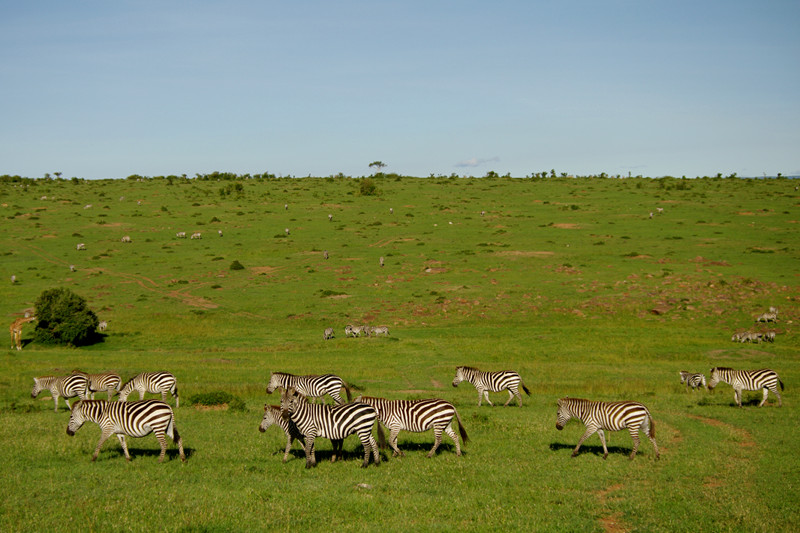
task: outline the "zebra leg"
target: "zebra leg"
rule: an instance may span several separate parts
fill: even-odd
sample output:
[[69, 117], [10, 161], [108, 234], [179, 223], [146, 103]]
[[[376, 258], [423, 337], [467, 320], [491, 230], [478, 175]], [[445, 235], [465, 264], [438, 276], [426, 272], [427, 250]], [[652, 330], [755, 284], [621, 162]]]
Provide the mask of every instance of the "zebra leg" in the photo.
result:
[[[495, 405], [490, 401], [489, 396], [489, 392], [488, 390], [484, 390], [483, 393], [486, 400], [489, 405], [493, 407]], [[479, 405], [480, 407], [480, 402]]]
[[433, 457], [442, 440], [442, 428], [434, 428], [434, 432], [435, 440], [433, 447], [427, 455], [428, 459], [429, 458]]
[[606, 460], [609, 452], [608, 451], [606, 443], [605, 435], [604, 434], [604, 430], [598, 428], [597, 433], [601, 441], [604, 451], [603, 459]]
[[315, 435], [306, 435], [305, 451], [306, 457], [306, 468], [310, 468], [316, 465], [315, 453], [314, 448]]
[[162, 402], [166, 403], [167, 399], [167, 393], [166, 391], [162, 391], [161, 393], [162, 397]]
[[98, 456], [102, 445], [112, 434], [111, 431], [103, 430], [103, 432], [92, 457], [92, 462], [94, 462]]
[[131, 457], [130, 457], [125, 438], [126, 437], [122, 434], [117, 434], [118, 439], [120, 442], [123, 449], [124, 455], [127, 461], [131, 461]]
[[287, 462], [293, 439], [291, 436], [287, 434], [287, 441], [285, 449], [285, 451], [283, 459], [283, 463]]
[[164, 430], [154, 431], [156, 437], [161, 447], [161, 451], [159, 457], [159, 463], [163, 462], [165, 456], [167, 445]]
[[393, 450], [393, 457], [401, 456], [402, 458], [405, 454], [398, 447], [397, 442], [400, 430], [400, 428], [393, 428], [390, 434], [389, 441], [390, 446]]
[[145, 393], [143, 389], [139, 389], [138, 392], [140, 397], [140, 401], [144, 399], [144, 395]]
[[[640, 444], [640, 440], [638, 434], [640, 428], [636, 428], [630, 427], [629, 430], [631, 436], [634, 444], [633, 449], [629, 457], [630, 460], [633, 460], [638, 450]], [[644, 427], [643, 425], [639, 427]]]
[[766, 403], [768, 396], [769, 391], [767, 388], [763, 388], [763, 398], [761, 402], [759, 403], [759, 407], [761, 407]]
[[587, 427], [586, 431], [580, 439], [572, 454], [572, 457], [577, 457], [579, 449], [584, 441], [590, 436], [598, 430], [594, 427]]
[[779, 404], [778, 402], [778, 407], [782, 407], [782, 401], [780, 393], [778, 391], [778, 387], [776, 386], [774, 390], [772, 392], [777, 396]]
[[460, 444], [458, 438], [456, 434], [452, 428], [452, 422], [444, 430], [447, 435], [455, 442], [456, 452], [457, 456], [461, 456]]
[[508, 406], [514, 397], [514, 392], [510, 389], [508, 389], [509, 394], [509, 398], [508, 399], [505, 403], [504, 406]]
[[742, 404], [741, 399], [742, 393], [740, 389], [734, 389], [734, 395], [736, 404], [740, 407], [742, 407]]
[[380, 455], [379, 451], [378, 446], [370, 430], [369, 438], [369, 442], [372, 449], [375, 465], [378, 466], [380, 465]]
[[[53, 395], [54, 403], [54, 411], [57, 412], [58, 412], [58, 408], [59, 398], [58, 394], [54, 394], [56, 395]], [[67, 404], [69, 408], [69, 404], [67, 402]], [[66, 398], [65, 401], [66, 403]]]

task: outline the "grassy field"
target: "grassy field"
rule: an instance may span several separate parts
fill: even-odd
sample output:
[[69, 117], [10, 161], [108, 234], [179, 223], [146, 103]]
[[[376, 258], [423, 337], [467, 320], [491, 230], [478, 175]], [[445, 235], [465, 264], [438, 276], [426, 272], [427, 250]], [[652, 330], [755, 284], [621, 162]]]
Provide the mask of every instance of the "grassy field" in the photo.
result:
[[[83, 348], [59, 348], [31, 343], [33, 324], [23, 330], [24, 350], [0, 352], [0, 475], [4, 479], [0, 531], [100, 529], [190, 531], [338, 529], [366, 530], [705, 531], [789, 531], [800, 521], [800, 461], [796, 456], [800, 358], [796, 322], [800, 311], [798, 193], [791, 179], [428, 179], [375, 177], [376, 195], [363, 195], [362, 179], [334, 178], [222, 180], [0, 180], [2, 243], [0, 310], [8, 323], [25, 313], [44, 289], [65, 286], [83, 297], [109, 327], [104, 342]], [[426, 459], [433, 434], [400, 433], [405, 457], [360, 470], [361, 449], [355, 436], [345, 441], [346, 461], [329, 464], [330, 442], [318, 440], [318, 467], [308, 471], [298, 443], [283, 465], [284, 436], [278, 428], [258, 433], [264, 403], [279, 402], [264, 392], [271, 371], [301, 374], [334, 372], [365, 394], [398, 398], [442, 397], [456, 404], [470, 438], [460, 459], [446, 438], [436, 458]], [[154, 436], [128, 441], [133, 461], [126, 464], [117, 439], [106, 442], [96, 463], [89, 462], [101, 431], [90, 423], [70, 439], [64, 403], [56, 414], [47, 392], [31, 400], [32, 377], [75, 370], [115, 370], [125, 378], [145, 370], [168, 370], [177, 375], [182, 402], [175, 415], [189, 458], [181, 465], [174, 445], [161, 465]], [[630, 399], [646, 403], [655, 418], [660, 461], [646, 438], [632, 463], [628, 432], [607, 433], [611, 454], [604, 462], [598, 436], [589, 438], [576, 459], [569, 456], [585, 428], [577, 421], [556, 432], [556, 399], [567, 395], [602, 400]], [[689, 393], [679, 383], [678, 370], [708, 373], [711, 366], [775, 369], [786, 386], [780, 410], [773, 397], [759, 410], [760, 393], [745, 393], [745, 408], [735, 408], [731, 387]], [[531, 391], [521, 407], [477, 407], [477, 391], [467, 383], [451, 388], [457, 364], [518, 371]], [[245, 410], [203, 408], [190, 404], [193, 394], [228, 391], [245, 401]], [[344, 338], [345, 324], [388, 325], [389, 338]], [[733, 344], [731, 334], [749, 329], [777, 331], [775, 344]], [[779, 323], [767, 326], [753, 321], [770, 306], [779, 307]], [[202, 239], [176, 239], [179, 232], [202, 232]], [[325, 327], [334, 327], [336, 339], [323, 341]], [[491, 400], [502, 405], [508, 394], [495, 393]]]

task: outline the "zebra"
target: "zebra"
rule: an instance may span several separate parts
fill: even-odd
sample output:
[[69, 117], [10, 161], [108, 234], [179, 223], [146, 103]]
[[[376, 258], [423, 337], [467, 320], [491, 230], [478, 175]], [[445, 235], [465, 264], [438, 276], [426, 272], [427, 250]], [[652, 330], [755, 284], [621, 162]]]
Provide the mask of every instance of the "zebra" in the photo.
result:
[[509, 391], [509, 398], [503, 406], [507, 406], [516, 395], [519, 407], [522, 407], [522, 399], [518, 387], [521, 385], [526, 394], [530, 397], [530, 391], [522, 381], [518, 373], [511, 371], [483, 372], [474, 367], [464, 366], [460, 366], [456, 368], [456, 375], [452, 383], [453, 387], [457, 387], [460, 382], [467, 381], [474, 385], [478, 392], [479, 396], [479, 401], [478, 406], [482, 406], [482, 401], [484, 397], [491, 407], [494, 405], [489, 398], [489, 392], [497, 392], [505, 390]]
[[701, 386], [706, 388], [706, 379], [703, 373], [693, 373], [685, 371], [680, 371], [679, 374], [681, 379], [681, 383], [686, 385], [687, 391], [690, 385], [693, 391], [697, 388]]
[[372, 327], [370, 331], [371, 335], [376, 336], [383, 334], [381, 335], [389, 336], [389, 331], [387, 326], [374, 326], [376, 327]]
[[353, 332], [353, 326], [348, 324], [349, 325], [345, 326], [345, 336], [348, 337], [352, 336], [355, 337], [355, 335]]
[[588, 437], [597, 432], [600, 438], [604, 452], [603, 459], [607, 459], [608, 453], [604, 430], [617, 431], [627, 428], [633, 441], [634, 447], [628, 458], [633, 460], [640, 444], [639, 433], [644, 432], [652, 443], [656, 454], [656, 460], [661, 456], [655, 438], [655, 424], [649, 411], [642, 403], [628, 401], [606, 402], [572, 398], [567, 398], [558, 399], [556, 430], [562, 430], [571, 417], [577, 418], [585, 424], [587, 429], [572, 452], [572, 457], [576, 457], [582, 444]]
[[82, 400], [88, 399], [88, 392], [89, 384], [88, 380], [84, 375], [78, 374], [63, 376], [48, 376], [34, 377], [34, 385], [31, 392], [31, 397], [36, 398], [43, 390], [49, 390], [54, 401], [54, 411], [58, 413], [58, 403], [59, 397], [63, 397], [68, 408], [70, 408], [68, 398], [77, 397]]
[[[299, 430], [294, 422], [289, 419], [284, 418], [281, 414], [281, 410], [280, 405], [271, 405], [265, 404], [264, 407], [265, 412], [258, 430], [263, 433], [272, 425], [282, 428], [287, 438], [283, 462], [287, 462], [290, 449], [294, 440], [300, 440], [305, 448], [305, 437]], [[333, 451], [333, 458], [341, 454], [343, 439], [332, 439]]]
[[106, 330], [108, 325], [107, 321], [102, 321], [100, 322], [99, 323], [97, 329], [101, 332]]
[[763, 389], [763, 398], [758, 406], [762, 407], [766, 401], [770, 390], [778, 399], [779, 407], [783, 405], [780, 393], [778, 391], [778, 385], [782, 391], [784, 386], [777, 373], [770, 369], [750, 370], [737, 370], [727, 367], [715, 367], [711, 369], [710, 378], [708, 385], [708, 390], [713, 390], [720, 381], [727, 383], [733, 387], [735, 400], [738, 406], [742, 408], [742, 403], [741, 399], [743, 390], [752, 391]]
[[341, 397], [340, 392], [341, 387], [345, 389], [348, 403], [351, 401], [351, 391], [348, 385], [339, 377], [332, 374], [299, 376], [282, 372], [272, 372], [266, 392], [271, 395], [276, 389], [281, 388], [285, 390], [292, 388], [302, 395], [307, 397], [316, 398], [322, 398], [327, 394], [331, 396], [336, 404], [340, 404], [344, 403]]
[[353, 337], [358, 337], [362, 335], [362, 333], [366, 333], [364, 329], [368, 326], [351, 326], [351, 332]]
[[78, 243], [76, 246], [76, 248], [78, 251], [82, 250], [86, 250], [86, 248], [85, 243]]
[[103, 431], [92, 457], [92, 461], [96, 460], [102, 445], [111, 435], [116, 434], [122, 446], [126, 460], [130, 462], [131, 458], [124, 436], [139, 438], [154, 433], [161, 447], [159, 462], [163, 462], [167, 446], [165, 435], [169, 436], [178, 446], [182, 463], [186, 460], [182, 440], [175, 426], [174, 414], [171, 407], [164, 402], [152, 399], [132, 402], [111, 402], [100, 400], [82, 400], [74, 404], [66, 432], [68, 436], [73, 436], [87, 420], [97, 423]]
[[[375, 408], [378, 414], [378, 421], [390, 430], [389, 443], [393, 450], [393, 457], [406, 455], [397, 446], [398, 436], [401, 430], [416, 432], [423, 432], [433, 428], [435, 439], [434, 445], [426, 457], [432, 458], [442, 441], [443, 430], [454, 442], [456, 449], [456, 456], [462, 456], [458, 438], [452, 427], [453, 416], [456, 418], [461, 438], [466, 444], [468, 437], [459, 415], [452, 403], [441, 399], [401, 400], [390, 400], [382, 398], [359, 396], [354, 401], [368, 404]], [[379, 424], [378, 433], [383, 433]]]
[[773, 330], [769, 330], [763, 334], [765, 340], [771, 342], [775, 343], [776, 332]]
[[185, 231], [181, 231], [176, 233], [176, 238], [186, 238], [186, 233]]
[[176, 407], [179, 407], [179, 398], [176, 378], [169, 372], [162, 371], [160, 372], [143, 372], [128, 381], [119, 392], [119, 401], [126, 402], [128, 397], [134, 390], [138, 391], [141, 400], [143, 400], [145, 392], [150, 393], [161, 393], [162, 397], [162, 401], [166, 402], [166, 398], [167, 392], [170, 392], [176, 401]]
[[333, 406], [312, 404], [292, 386], [283, 392], [281, 399], [281, 416], [291, 419], [305, 438], [306, 469], [316, 466], [314, 443], [316, 436], [331, 439], [343, 439], [356, 432], [364, 449], [364, 457], [362, 468], [369, 466], [370, 452], [372, 452], [375, 464], [380, 465], [380, 457], [377, 445], [372, 434], [372, 428], [379, 416], [373, 407], [363, 403], [350, 403]]
[[121, 242], [124, 243], [130, 243], [132, 242], [131, 237], [126, 235], [121, 238]]
[[777, 310], [774, 312], [770, 312], [764, 313], [760, 315], [756, 318], [756, 322], [777, 322]]
[[328, 340], [334, 338], [334, 332], [333, 328], [326, 328], [324, 331], [324, 340]]
[[73, 370], [72, 374], [80, 374], [87, 378], [88, 382], [88, 391], [90, 399], [94, 400], [95, 392], [102, 391], [107, 391], [108, 398], [110, 402], [114, 394], [120, 390], [121, 378], [118, 374], [110, 372], [91, 374], [85, 373], [78, 370]]
[[193, 239], [202, 239], [202, 233], [200, 232], [195, 232], [190, 236], [190, 240]]

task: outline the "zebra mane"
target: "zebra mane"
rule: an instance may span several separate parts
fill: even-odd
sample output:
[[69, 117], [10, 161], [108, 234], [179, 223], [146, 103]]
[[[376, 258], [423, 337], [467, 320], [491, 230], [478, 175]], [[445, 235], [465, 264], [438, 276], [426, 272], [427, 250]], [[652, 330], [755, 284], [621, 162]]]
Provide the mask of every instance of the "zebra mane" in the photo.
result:
[[282, 408], [278, 405], [273, 405], [265, 404], [264, 408], [266, 413], [268, 409], [272, 409], [274, 411], [280, 411], [281, 409]]
[[730, 371], [734, 370], [733, 368], [729, 367], [716, 367], [711, 370], [714, 371], [712, 370], [724, 371]]
[[478, 371], [480, 370], [475, 367], [469, 366], [461, 366], [457, 368], [460, 368], [466, 370]]

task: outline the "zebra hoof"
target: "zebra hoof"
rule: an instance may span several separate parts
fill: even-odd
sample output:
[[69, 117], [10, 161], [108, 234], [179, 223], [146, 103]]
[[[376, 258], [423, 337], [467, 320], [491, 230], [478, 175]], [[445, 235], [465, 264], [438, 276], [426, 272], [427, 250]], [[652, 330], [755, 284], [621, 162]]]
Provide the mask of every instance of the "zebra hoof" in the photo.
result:
[[608, 453], [604, 453], [603, 458], [605, 460], [607, 459]]

